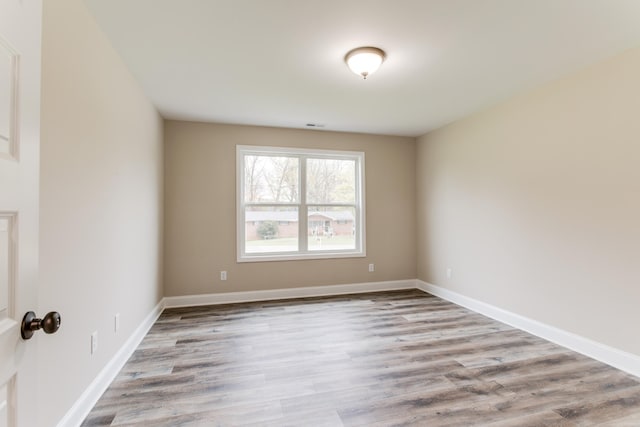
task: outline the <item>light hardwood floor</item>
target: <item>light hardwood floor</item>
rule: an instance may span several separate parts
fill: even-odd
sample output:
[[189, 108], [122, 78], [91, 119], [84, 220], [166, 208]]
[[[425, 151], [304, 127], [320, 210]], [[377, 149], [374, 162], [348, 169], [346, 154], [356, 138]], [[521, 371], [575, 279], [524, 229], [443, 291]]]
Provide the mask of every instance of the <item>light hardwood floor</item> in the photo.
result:
[[640, 426], [640, 380], [601, 363], [422, 292], [411, 290], [330, 297], [173, 309], [166, 309], [123, 369], [84, 422], [83, 426], [407, 426]]

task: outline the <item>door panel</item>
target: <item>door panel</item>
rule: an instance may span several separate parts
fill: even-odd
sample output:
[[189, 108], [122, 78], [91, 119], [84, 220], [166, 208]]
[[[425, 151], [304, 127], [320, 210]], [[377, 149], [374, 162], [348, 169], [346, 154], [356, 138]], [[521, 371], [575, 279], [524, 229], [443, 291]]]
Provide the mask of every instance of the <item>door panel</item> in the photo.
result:
[[8, 43], [0, 39], [0, 86], [2, 89], [0, 91], [0, 154], [4, 157], [15, 157], [16, 145], [16, 125], [15, 121], [17, 118], [17, 94], [18, 64], [16, 52], [8, 46]]
[[38, 232], [40, 101], [41, 24], [42, 17], [41, 0], [1, 0], [0, 5], [0, 427], [25, 427], [38, 425], [37, 416], [38, 401], [37, 384], [37, 337], [27, 342], [21, 338], [20, 323], [25, 312], [31, 310], [38, 311], [37, 301], [38, 285]]
[[9, 301], [12, 299], [9, 292], [13, 292], [14, 283], [10, 274], [12, 263], [11, 259], [13, 258], [12, 253], [14, 253], [11, 236], [13, 229], [12, 222], [13, 216], [0, 215], [0, 322], [9, 317]]
[[0, 427], [6, 427], [9, 425], [8, 414], [8, 387], [5, 385], [0, 386]]

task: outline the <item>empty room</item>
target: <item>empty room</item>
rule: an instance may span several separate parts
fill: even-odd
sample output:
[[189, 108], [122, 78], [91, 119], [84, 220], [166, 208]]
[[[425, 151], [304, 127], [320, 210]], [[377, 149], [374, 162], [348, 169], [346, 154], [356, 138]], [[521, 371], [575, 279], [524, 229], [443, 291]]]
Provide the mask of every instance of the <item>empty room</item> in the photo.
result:
[[640, 309], [640, 1], [636, 0], [193, 0], [1, 0], [0, 17], [0, 427], [205, 426], [640, 426]]

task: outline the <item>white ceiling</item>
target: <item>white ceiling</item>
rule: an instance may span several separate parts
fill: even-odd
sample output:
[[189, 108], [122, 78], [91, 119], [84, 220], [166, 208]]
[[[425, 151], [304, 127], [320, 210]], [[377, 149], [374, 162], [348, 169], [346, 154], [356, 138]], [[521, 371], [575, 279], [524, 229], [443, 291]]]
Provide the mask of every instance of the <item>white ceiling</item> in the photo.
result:
[[[523, 91], [640, 44], [640, 0], [205, 0], [85, 0], [94, 16], [148, 96], [165, 118], [213, 122], [303, 128], [309, 123], [325, 124], [324, 129], [379, 134], [417, 136]], [[376, 73], [364, 81], [349, 71], [342, 59], [350, 49], [365, 45], [378, 46], [387, 52], [387, 60]]]

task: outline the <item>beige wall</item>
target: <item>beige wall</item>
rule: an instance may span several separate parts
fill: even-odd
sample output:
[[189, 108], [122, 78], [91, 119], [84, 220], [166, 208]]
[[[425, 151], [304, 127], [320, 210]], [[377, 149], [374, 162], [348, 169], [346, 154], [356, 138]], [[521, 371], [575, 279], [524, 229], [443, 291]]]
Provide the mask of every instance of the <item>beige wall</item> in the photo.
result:
[[[419, 138], [417, 151], [418, 277], [423, 280], [614, 347], [640, 355], [640, 342], [633, 332], [640, 321], [640, 117], [640, 47], [612, 59]], [[446, 268], [453, 268], [451, 280], [446, 277]]]
[[[90, 16], [81, 0], [44, 1], [42, 83], [40, 295], [39, 313], [57, 309], [62, 315], [62, 327], [55, 336], [38, 335], [39, 355], [39, 404], [37, 408], [39, 426], [54, 426], [71, 407], [90, 383], [162, 297], [161, 279], [162, 121]], [[96, 330], [100, 334], [97, 354], [90, 356], [90, 334]], [[121, 325], [118, 334], [114, 333], [114, 315], [121, 313]]]
[[[378, 136], [330, 132], [168, 121], [165, 125], [165, 292], [167, 296], [243, 291], [408, 279], [416, 278], [415, 245], [415, 140], [411, 138]], [[236, 145], [263, 145], [365, 151], [366, 170], [367, 258], [362, 258], [278, 262], [236, 263], [235, 165]], [[228, 270], [228, 280], [224, 282], [219, 279], [221, 270]], [[376, 263], [376, 272], [368, 273], [368, 263]]]

